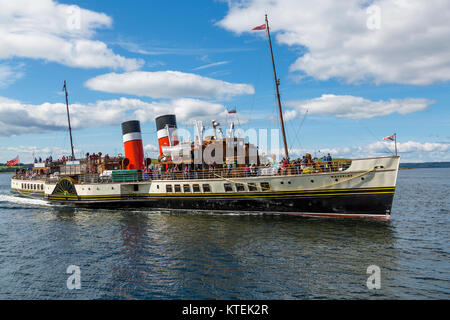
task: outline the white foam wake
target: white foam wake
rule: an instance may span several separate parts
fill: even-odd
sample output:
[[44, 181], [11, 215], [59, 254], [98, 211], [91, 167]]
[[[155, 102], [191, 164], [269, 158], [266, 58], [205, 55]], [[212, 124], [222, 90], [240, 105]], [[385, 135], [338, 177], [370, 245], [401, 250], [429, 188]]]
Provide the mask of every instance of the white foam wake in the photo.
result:
[[48, 206], [49, 204], [47, 201], [38, 199], [32, 199], [15, 196], [9, 195], [1, 195], [0, 193], [0, 202], [8, 202], [25, 205], [42, 206]]

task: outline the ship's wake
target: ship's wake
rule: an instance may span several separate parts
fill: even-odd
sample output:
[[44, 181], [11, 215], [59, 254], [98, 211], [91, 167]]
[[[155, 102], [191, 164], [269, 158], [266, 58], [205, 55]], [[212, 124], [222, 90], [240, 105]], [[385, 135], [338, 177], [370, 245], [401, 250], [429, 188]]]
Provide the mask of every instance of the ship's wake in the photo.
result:
[[32, 199], [9, 195], [0, 194], [0, 203], [10, 203], [19, 205], [32, 206], [50, 206], [50, 204], [46, 201], [38, 199]]

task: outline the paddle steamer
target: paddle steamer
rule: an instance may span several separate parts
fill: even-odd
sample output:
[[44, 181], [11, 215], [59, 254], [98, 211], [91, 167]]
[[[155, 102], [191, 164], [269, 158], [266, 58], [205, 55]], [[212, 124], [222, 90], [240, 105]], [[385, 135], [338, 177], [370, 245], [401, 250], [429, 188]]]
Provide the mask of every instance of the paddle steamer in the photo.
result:
[[[261, 213], [329, 217], [370, 217], [389, 220], [394, 195], [399, 165], [399, 155], [381, 157], [335, 161], [327, 163], [308, 158], [307, 163], [290, 163], [286, 140], [281, 103], [267, 17], [266, 26], [272, 59], [277, 100], [285, 153], [283, 167], [264, 164], [257, 147], [234, 135], [233, 123], [229, 135], [225, 138], [217, 133], [218, 124], [213, 120], [214, 136], [204, 137], [201, 123], [196, 124], [196, 136], [194, 141], [180, 142], [177, 135], [176, 116], [171, 114], [156, 117], [156, 124], [160, 155], [157, 162], [153, 163], [144, 157], [140, 123], [135, 120], [122, 123], [124, 155], [112, 158], [98, 155], [75, 160], [71, 133], [72, 158], [68, 161], [35, 164], [32, 174], [20, 171], [11, 179], [11, 190], [21, 195], [39, 197], [53, 203], [73, 206], [103, 208], [146, 207], [157, 209], [205, 210], [217, 212], [263, 212]], [[209, 150], [213, 150], [215, 162], [198, 161], [199, 156]], [[66, 99], [69, 128], [71, 134], [70, 121], [66, 89]]]

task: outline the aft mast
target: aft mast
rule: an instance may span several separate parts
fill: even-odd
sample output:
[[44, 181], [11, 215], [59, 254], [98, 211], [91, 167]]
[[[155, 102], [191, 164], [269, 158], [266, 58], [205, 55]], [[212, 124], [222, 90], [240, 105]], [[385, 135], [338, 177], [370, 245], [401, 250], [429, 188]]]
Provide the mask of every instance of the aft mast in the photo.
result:
[[289, 160], [288, 148], [287, 147], [286, 137], [282, 111], [280, 94], [279, 91], [279, 86], [280, 82], [278, 78], [277, 77], [272, 47], [270, 34], [269, 25], [267, 14], [265, 16], [266, 26], [268, 37], [272, 62], [273, 66], [274, 78], [275, 82], [278, 107], [280, 119], [284, 146], [285, 152], [285, 156], [286, 160]]
[[68, 94], [66, 84], [66, 80], [64, 80], [64, 85], [63, 90], [65, 91], [66, 107], [68, 120], [69, 136], [70, 134], [71, 151], [72, 159], [70, 160], [75, 160], [73, 142], [72, 137], [72, 133], [70, 119], [69, 107], [68, 100]]

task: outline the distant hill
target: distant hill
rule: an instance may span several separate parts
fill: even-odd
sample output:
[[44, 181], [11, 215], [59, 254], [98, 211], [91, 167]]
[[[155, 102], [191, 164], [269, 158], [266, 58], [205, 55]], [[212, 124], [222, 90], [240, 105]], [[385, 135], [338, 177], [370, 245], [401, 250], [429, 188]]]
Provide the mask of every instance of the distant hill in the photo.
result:
[[28, 168], [32, 168], [33, 166], [33, 164], [20, 164], [16, 166], [8, 167], [4, 163], [0, 163], [0, 173], [2, 173], [9, 172], [14, 173], [16, 169]]
[[450, 162], [425, 162], [421, 163], [400, 163], [400, 168], [407, 168], [411, 169], [412, 168], [450, 168]]

